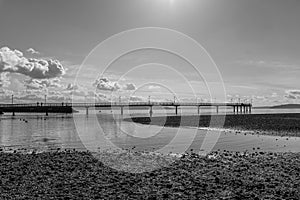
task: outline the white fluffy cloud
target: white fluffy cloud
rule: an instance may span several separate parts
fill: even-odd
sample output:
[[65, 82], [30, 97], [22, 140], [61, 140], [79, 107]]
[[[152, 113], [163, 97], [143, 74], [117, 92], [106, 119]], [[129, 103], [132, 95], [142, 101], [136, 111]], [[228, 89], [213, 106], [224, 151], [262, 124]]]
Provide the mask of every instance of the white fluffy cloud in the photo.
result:
[[28, 52], [32, 54], [39, 54], [41, 53], [32, 48], [30, 48], [26, 50]]
[[48, 59], [44, 59], [26, 58], [21, 51], [17, 50], [12, 50], [7, 47], [4, 47], [0, 49], [0, 73], [3, 72], [17, 73], [25, 75], [35, 79], [48, 79], [53, 78], [60, 77], [65, 74], [65, 70], [61, 63], [57, 60]]
[[93, 85], [99, 90], [110, 91], [116, 91], [120, 89], [122, 87], [116, 82], [110, 81], [109, 79], [104, 77], [105, 78], [99, 78], [99, 79], [95, 81]]
[[132, 83], [128, 83], [123, 86], [123, 90], [136, 90], [136, 86]]
[[136, 86], [132, 83], [127, 83], [123, 85], [120, 85], [118, 82], [112, 81], [105, 77], [101, 78], [100, 78], [94, 82], [93, 86], [95, 86], [98, 90], [107, 91], [127, 90], [136, 90]]

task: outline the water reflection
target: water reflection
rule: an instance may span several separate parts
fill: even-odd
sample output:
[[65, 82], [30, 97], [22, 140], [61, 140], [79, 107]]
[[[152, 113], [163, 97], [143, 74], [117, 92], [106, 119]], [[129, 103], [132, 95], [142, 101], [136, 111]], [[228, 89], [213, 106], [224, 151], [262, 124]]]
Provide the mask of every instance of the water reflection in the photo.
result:
[[[206, 137], [205, 145], [202, 144], [208, 131], [203, 129], [181, 128], [183, 129], [163, 127], [152, 125], [142, 125], [123, 121], [121, 116], [107, 112], [101, 112], [95, 111], [96, 116], [92, 114], [87, 117], [82, 112], [72, 115], [51, 115], [47, 116], [39, 115], [17, 115], [13, 117], [6, 115], [0, 117], [0, 147], [23, 149], [21, 148], [43, 150], [70, 149], [98, 151], [98, 149], [117, 148], [153, 151], [159, 151], [164, 153], [175, 152], [181, 152], [188, 148], [188, 150], [192, 149], [195, 151], [205, 151], [207, 146], [213, 141]], [[213, 150], [223, 150], [242, 151], [246, 150], [251, 151], [291, 151], [300, 152], [300, 142], [299, 138], [291, 137], [277, 137], [246, 134], [237, 134], [233, 131], [229, 132], [222, 132], [218, 141]], [[154, 115], [160, 115], [156, 110]]]

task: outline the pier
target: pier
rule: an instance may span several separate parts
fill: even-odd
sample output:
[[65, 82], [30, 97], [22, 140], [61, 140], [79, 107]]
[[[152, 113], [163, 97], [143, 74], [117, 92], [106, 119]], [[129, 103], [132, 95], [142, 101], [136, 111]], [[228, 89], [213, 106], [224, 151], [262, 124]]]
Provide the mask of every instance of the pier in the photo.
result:
[[234, 114], [250, 114], [252, 110], [252, 104], [248, 103], [183, 103], [177, 102], [179, 103], [169, 102], [131, 102], [127, 103], [113, 102], [109, 102], [107, 103], [50, 103], [42, 104], [44, 103], [26, 104], [0, 104], [0, 113], [7, 113], [7, 112], [15, 114], [16, 113], [46, 113], [47, 116], [49, 112], [50, 113], [72, 113], [74, 108], [86, 108], [86, 114], [88, 115], [89, 108], [120, 108], [120, 114], [123, 115], [125, 107], [149, 107], [149, 113], [151, 117], [153, 113], [153, 107], [157, 106], [158, 107], [175, 107], [175, 115], [178, 115], [178, 108], [183, 107], [195, 107], [199, 115], [200, 113], [201, 107], [211, 107], [216, 109], [216, 113], [219, 113], [219, 107], [232, 107]]

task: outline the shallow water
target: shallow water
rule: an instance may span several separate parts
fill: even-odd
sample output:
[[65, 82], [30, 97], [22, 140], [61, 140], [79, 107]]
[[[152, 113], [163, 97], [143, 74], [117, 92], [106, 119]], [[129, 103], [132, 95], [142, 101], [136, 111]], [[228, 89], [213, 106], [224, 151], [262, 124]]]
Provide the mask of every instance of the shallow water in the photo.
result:
[[[90, 110], [88, 116], [84, 115], [86, 111], [82, 110], [74, 115], [56, 114], [46, 116], [42, 115], [22, 115], [18, 114], [14, 117], [8, 114], [0, 116], [0, 147], [4, 147], [6, 150], [23, 148], [40, 150], [71, 149], [96, 151], [100, 149], [117, 148], [141, 150], [152, 151], [180, 153], [192, 149], [197, 152], [207, 152], [211, 150], [250, 151], [273, 151], [288, 152], [286, 151], [300, 152], [300, 138], [292, 137], [280, 137], [256, 135], [241, 133], [238, 134], [233, 131], [208, 130], [184, 127], [177, 128], [161, 127], [153, 125], [142, 125], [123, 121], [119, 115], [119, 110], [112, 111], [96, 111]], [[253, 113], [284, 112], [300, 112], [299, 110], [253, 110]], [[147, 115], [147, 111], [132, 111], [129, 113], [125, 111], [125, 117]], [[154, 115], [171, 115], [173, 110], [162, 111], [154, 110]], [[191, 114], [191, 112], [196, 114], [195, 110], [187, 109], [182, 111], [183, 114]], [[205, 110], [204, 112], [209, 113], [209, 110]]]

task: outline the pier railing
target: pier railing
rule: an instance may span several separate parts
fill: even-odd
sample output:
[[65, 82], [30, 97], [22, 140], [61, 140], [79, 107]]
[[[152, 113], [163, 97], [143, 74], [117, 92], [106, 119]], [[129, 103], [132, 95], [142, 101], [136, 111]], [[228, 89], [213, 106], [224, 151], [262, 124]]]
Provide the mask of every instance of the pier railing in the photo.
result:
[[114, 106], [119, 107], [124, 106], [122, 107], [129, 106], [231, 106], [229, 107], [236, 106], [252, 106], [251, 104], [247, 103], [194, 103], [174, 102], [120, 102], [104, 102], [102, 103], [36, 103], [16, 104], [0, 104], [0, 108], [25, 107], [42, 107], [40, 106], [49, 107], [61, 107], [65, 106], [76, 107], [109, 107]]

